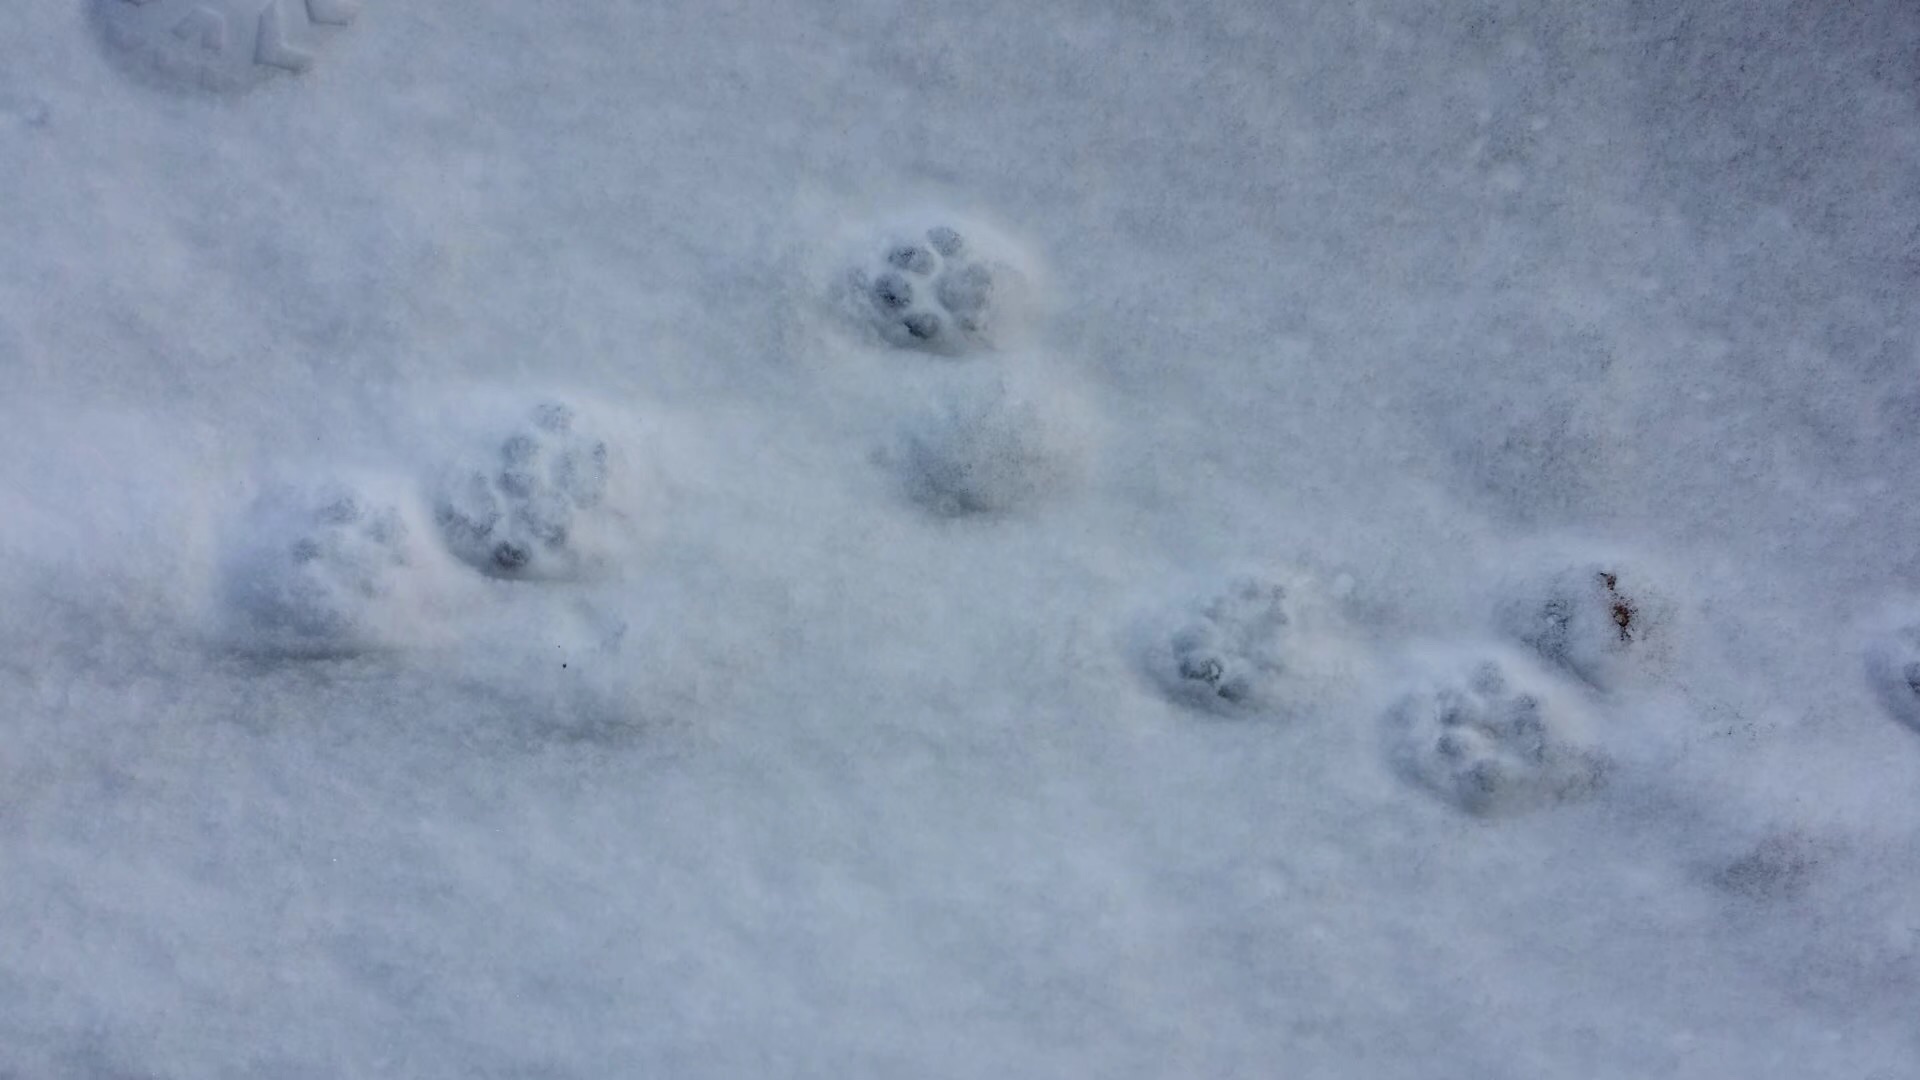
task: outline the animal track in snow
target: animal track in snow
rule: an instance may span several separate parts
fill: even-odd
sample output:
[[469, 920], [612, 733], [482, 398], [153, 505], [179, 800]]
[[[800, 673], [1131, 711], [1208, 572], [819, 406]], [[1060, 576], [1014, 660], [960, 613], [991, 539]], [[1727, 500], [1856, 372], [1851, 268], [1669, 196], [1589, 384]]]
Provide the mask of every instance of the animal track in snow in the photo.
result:
[[981, 228], [936, 220], [919, 226], [893, 228], [846, 275], [848, 305], [892, 345], [939, 354], [956, 355], [1003, 347], [1012, 342], [1030, 309], [1032, 278], [1008, 245]]
[[1490, 654], [1447, 665], [1395, 703], [1386, 714], [1390, 755], [1402, 774], [1456, 807], [1476, 815], [1495, 816], [1579, 798], [1602, 787], [1608, 770], [1607, 758], [1587, 743], [1578, 704], [1556, 692], [1551, 682], [1519, 662]]
[[214, 90], [234, 91], [250, 87], [276, 74], [305, 72], [334, 36], [352, 23], [360, 10], [359, 0], [93, 0], [94, 22], [114, 52], [143, 72]]
[[411, 581], [416, 564], [411, 531], [400, 508], [335, 482], [309, 488], [281, 487], [257, 499], [233, 540], [225, 573], [225, 592], [232, 628], [240, 645], [249, 651], [288, 656], [350, 655], [399, 643], [412, 612]]
[[1497, 607], [1496, 618], [1502, 630], [1537, 653], [1546, 662], [1565, 669], [1599, 690], [1613, 689], [1666, 661], [1675, 605], [1648, 581], [1648, 573], [1635, 564], [1612, 561], [1586, 561], [1520, 583]]
[[446, 471], [434, 499], [434, 519], [449, 550], [460, 560], [490, 575], [510, 578], [567, 576], [581, 567], [580, 532], [604, 506], [613, 469], [610, 442], [585, 429], [571, 405], [548, 400], [529, 410], [520, 424], [497, 437], [472, 459]]
[[1184, 602], [1158, 611], [1142, 623], [1138, 657], [1145, 671], [1166, 697], [1178, 704], [1226, 716], [1292, 714], [1315, 704], [1344, 675], [1348, 661], [1337, 638], [1329, 633], [1332, 623], [1308, 580], [1243, 571], [1189, 595]]
[[896, 462], [910, 498], [941, 515], [956, 516], [1012, 511], [1074, 485], [1085, 468], [1090, 438], [1087, 423], [1063, 388], [997, 372], [987, 376], [968, 375], [941, 382], [920, 409], [910, 412], [901, 429]]

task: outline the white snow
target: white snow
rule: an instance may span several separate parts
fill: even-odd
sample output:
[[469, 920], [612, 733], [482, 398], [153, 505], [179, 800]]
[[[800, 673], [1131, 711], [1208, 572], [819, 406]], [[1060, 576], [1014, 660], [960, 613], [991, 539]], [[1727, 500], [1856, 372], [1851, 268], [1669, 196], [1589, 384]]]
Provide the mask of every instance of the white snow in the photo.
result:
[[[1905, 0], [1586, 4], [1477, 0], [899, 3], [217, 0], [236, 50], [213, 63], [163, 19], [177, 0], [32, 0], [0, 17], [0, 1077], [235, 1077], [1908, 1077], [1920, 1069], [1920, 725], [1904, 689], [1920, 615], [1920, 10]], [[933, 349], [849, 285], [945, 225], [995, 270], [988, 291], [938, 254], [908, 313], [990, 316]], [[447, 534], [448, 470], [465, 470], [535, 542], [576, 537], [512, 573]], [[1284, 588], [1280, 619], [1221, 600], [1245, 566]], [[1178, 669], [1249, 672], [1248, 708], [1219, 706]], [[539, 426], [551, 402], [578, 410], [578, 435]], [[527, 431], [548, 471], [510, 475]], [[604, 443], [607, 489], [574, 483]], [[1624, 642], [1604, 572], [1636, 612]]]

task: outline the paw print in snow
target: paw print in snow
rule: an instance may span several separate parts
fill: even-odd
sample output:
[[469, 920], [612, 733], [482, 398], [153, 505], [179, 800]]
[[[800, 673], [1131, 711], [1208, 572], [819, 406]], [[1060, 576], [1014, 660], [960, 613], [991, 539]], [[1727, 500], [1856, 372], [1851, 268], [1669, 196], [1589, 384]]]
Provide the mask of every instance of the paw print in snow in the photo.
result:
[[238, 91], [255, 85], [277, 73], [300, 73], [311, 67], [318, 53], [357, 18], [360, 0], [93, 0], [91, 12], [96, 28], [117, 58], [140, 74], [219, 91]]
[[1647, 575], [1637, 568], [1610, 562], [1577, 565], [1519, 588], [1499, 607], [1498, 618], [1503, 629], [1550, 663], [1565, 668], [1597, 689], [1612, 689], [1664, 661], [1674, 605], [1647, 584]]
[[575, 532], [581, 516], [602, 506], [609, 480], [609, 443], [576, 430], [576, 411], [564, 404], [550, 401], [532, 409], [525, 424], [498, 441], [488, 462], [452, 472], [445, 480], [435, 504], [435, 519], [449, 549], [461, 560], [486, 573], [503, 577], [559, 576], [577, 567]]
[[1255, 712], [1273, 705], [1280, 699], [1281, 684], [1289, 674], [1289, 636], [1295, 629], [1285, 586], [1254, 576], [1242, 576], [1197, 606], [1152, 651], [1147, 662], [1155, 679], [1172, 699], [1186, 704], [1223, 713]]
[[1071, 488], [1086, 470], [1091, 432], [1073, 397], [1062, 388], [998, 375], [983, 379], [966, 378], [939, 388], [925, 407], [909, 414], [899, 436], [898, 464], [909, 495], [922, 506], [944, 516], [1002, 513], [1032, 505], [1055, 493]]
[[955, 228], [942, 224], [894, 239], [870, 264], [854, 269], [849, 276], [854, 301], [885, 340], [898, 346], [954, 355], [1003, 345], [1024, 299], [1025, 279], [1009, 261], [991, 256]]
[[1578, 798], [1598, 789], [1606, 779], [1607, 759], [1578, 738], [1575, 706], [1555, 695], [1546, 681], [1528, 676], [1514, 664], [1482, 658], [1464, 676], [1444, 677], [1405, 696], [1388, 711], [1388, 724], [1393, 756], [1402, 773], [1460, 809], [1476, 815], [1498, 815]]
[[310, 491], [278, 490], [259, 500], [249, 516], [227, 571], [227, 595], [243, 647], [281, 655], [348, 655], [393, 643], [408, 606], [404, 597], [406, 576], [414, 563], [409, 529], [399, 509], [335, 484]]

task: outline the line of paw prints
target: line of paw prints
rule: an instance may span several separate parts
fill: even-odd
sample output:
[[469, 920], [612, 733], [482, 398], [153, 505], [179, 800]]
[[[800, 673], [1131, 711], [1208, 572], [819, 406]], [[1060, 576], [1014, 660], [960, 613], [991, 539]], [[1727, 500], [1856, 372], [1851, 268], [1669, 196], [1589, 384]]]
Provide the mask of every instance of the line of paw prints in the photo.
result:
[[[1420, 676], [1386, 708], [1382, 721], [1384, 750], [1399, 775], [1465, 813], [1494, 817], [1579, 799], [1603, 788], [1610, 769], [1609, 757], [1590, 740], [1585, 700], [1593, 690], [1565, 677], [1578, 674], [1575, 661], [1589, 658], [1580, 643], [1602, 623], [1613, 637], [1640, 630], [1637, 602], [1626, 598], [1620, 578], [1594, 582], [1594, 589], [1561, 587], [1582, 580], [1582, 568], [1552, 576], [1553, 588], [1525, 588], [1515, 606], [1543, 615], [1551, 632], [1511, 635], [1546, 661], [1544, 667], [1499, 645], [1409, 656]], [[1310, 582], [1284, 583], [1262, 575], [1237, 575], [1150, 623], [1141, 659], [1145, 672], [1169, 702], [1224, 717], [1294, 715], [1310, 710], [1318, 680], [1345, 668], [1328, 668], [1326, 657], [1338, 655], [1337, 622], [1318, 606], [1303, 611]]]
[[1387, 724], [1394, 760], [1403, 773], [1468, 813], [1494, 815], [1575, 800], [1602, 788], [1610, 768], [1608, 756], [1587, 742], [1586, 698], [1605, 696], [1658, 676], [1670, 662], [1680, 607], [1660, 585], [1659, 576], [1634, 559], [1614, 557], [1604, 560], [1571, 560], [1509, 581], [1493, 607], [1493, 626], [1499, 635], [1527, 651], [1542, 668], [1488, 648], [1480, 658], [1456, 660], [1453, 671], [1404, 696], [1390, 711]]
[[239, 90], [254, 86], [276, 74], [305, 72], [330, 40], [355, 20], [360, 10], [359, 0], [93, 0], [91, 12], [96, 27], [114, 54], [139, 74], [216, 90]]
[[[1601, 700], [1664, 675], [1672, 665], [1683, 606], [1661, 586], [1660, 577], [1634, 559], [1611, 558], [1601, 561], [1578, 561], [1520, 581], [1495, 605], [1495, 626], [1505, 637], [1527, 649], [1550, 670], [1577, 680], [1589, 695]], [[1864, 668], [1869, 687], [1881, 706], [1896, 720], [1920, 731], [1920, 620], [1909, 617], [1891, 624], [1870, 639], [1864, 651]], [[1604, 774], [1578, 769], [1571, 791], [1591, 790], [1592, 785], [1579, 778]], [[1562, 711], [1575, 707], [1572, 695], [1556, 692]], [[1496, 775], [1511, 765], [1485, 764]], [[1448, 749], [1460, 748], [1458, 740], [1445, 744]]]
[[1047, 366], [1024, 354], [1011, 361], [1007, 352], [1031, 308], [1031, 282], [1013, 243], [983, 228], [961, 227], [944, 216], [878, 231], [880, 239], [845, 270], [843, 296], [849, 314], [892, 346], [924, 354], [992, 359], [991, 363], [924, 371], [928, 399], [905, 412], [895, 440], [880, 456], [894, 467], [911, 502], [943, 518], [1002, 513], [1030, 505], [1073, 485], [1085, 470], [1094, 425], [1069, 388], [1040, 373]]
[[583, 567], [577, 538], [605, 513], [614, 457], [607, 439], [584, 430], [572, 406], [544, 401], [491, 445], [491, 456], [450, 469], [432, 497], [428, 514], [402, 496], [389, 498], [337, 481], [313, 488], [277, 487], [253, 504], [231, 541], [222, 585], [230, 622], [240, 645], [250, 651], [289, 656], [353, 655], [402, 644], [431, 598], [430, 558], [410, 520], [428, 522], [425, 530], [453, 560], [494, 578], [563, 579]]

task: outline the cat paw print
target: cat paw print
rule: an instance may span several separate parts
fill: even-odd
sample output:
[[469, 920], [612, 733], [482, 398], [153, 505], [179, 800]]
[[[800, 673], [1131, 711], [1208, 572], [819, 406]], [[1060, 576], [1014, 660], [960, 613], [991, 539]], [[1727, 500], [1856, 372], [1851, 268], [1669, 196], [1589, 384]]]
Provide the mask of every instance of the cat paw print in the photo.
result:
[[1175, 613], [1149, 643], [1145, 660], [1148, 673], [1170, 700], [1201, 710], [1230, 715], [1256, 713], [1272, 708], [1287, 699], [1287, 682], [1298, 674], [1295, 669], [1301, 629], [1288, 587], [1264, 576], [1246, 574], [1233, 577], [1218, 589]]
[[1488, 656], [1473, 660], [1464, 672], [1444, 673], [1404, 695], [1388, 712], [1387, 720], [1392, 756], [1401, 774], [1463, 811], [1480, 816], [1507, 814], [1580, 798], [1601, 788], [1608, 772], [1607, 758], [1585, 741], [1578, 705], [1555, 692], [1552, 684], [1515, 663]]
[[1676, 607], [1638, 565], [1616, 561], [1580, 563], [1520, 584], [1498, 606], [1496, 617], [1502, 629], [1548, 663], [1564, 669], [1599, 690], [1610, 690], [1665, 665]]
[[895, 346], [954, 356], [1008, 345], [1029, 306], [1029, 278], [1017, 268], [1014, 259], [993, 249], [1000, 246], [978, 233], [940, 222], [922, 229], [897, 231], [865, 263], [850, 270], [848, 282], [853, 305], [884, 339]]
[[575, 410], [565, 403], [546, 401], [529, 410], [523, 423], [497, 439], [482, 459], [451, 470], [440, 484], [433, 515], [448, 549], [463, 562], [490, 575], [509, 578], [566, 576], [580, 567], [578, 536], [583, 524], [604, 506], [612, 467], [609, 441], [583, 429]]
[[340, 484], [331, 483], [312, 488], [282, 488], [269, 492], [252, 506], [233, 542], [225, 580], [226, 598], [239, 645], [249, 651], [290, 656], [350, 655], [397, 644], [414, 605], [410, 585], [416, 562], [411, 530], [401, 508]]

